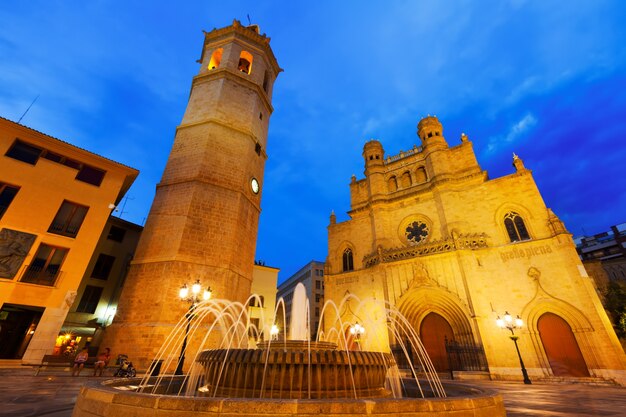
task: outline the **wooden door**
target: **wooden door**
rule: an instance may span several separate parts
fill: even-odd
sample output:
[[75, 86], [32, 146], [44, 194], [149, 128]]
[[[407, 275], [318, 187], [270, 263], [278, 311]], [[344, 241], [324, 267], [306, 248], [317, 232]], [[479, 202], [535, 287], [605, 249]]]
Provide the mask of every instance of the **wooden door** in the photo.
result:
[[589, 372], [581, 352], [571, 328], [567, 322], [560, 317], [552, 313], [545, 313], [539, 319], [537, 324], [541, 340], [552, 370], [555, 376], [589, 377]]
[[441, 315], [434, 313], [429, 313], [424, 319], [421, 324], [420, 333], [421, 340], [437, 372], [450, 371], [450, 368], [445, 346], [445, 340], [452, 341], [454, 337], [452, 329], [450, 325]]

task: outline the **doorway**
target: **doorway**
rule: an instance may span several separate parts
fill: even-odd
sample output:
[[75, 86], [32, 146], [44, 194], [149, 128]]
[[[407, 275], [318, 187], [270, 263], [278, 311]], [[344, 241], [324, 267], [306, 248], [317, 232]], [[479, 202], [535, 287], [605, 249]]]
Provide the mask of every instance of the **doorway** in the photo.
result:
[[423, 344], [437, 372], [446, 372], [450, 371], [450, 367], [446, 350], [446, 340], [450, 341], [454, 340], [454, 335], [451, 327], [447, 320], [437, 313], [430, 312], [422, 321], [420, 329], [420, 337]]
[[541, 340], [553, 373], [556, 376], [586, 377], [590, 376], [588, 369], [574, 335], [568, 323], [560, 317], [552, 313], [545, 313], [539, 319], [537, 325]]
[[43, 308], [28, 306], [9, 304], [4, 304], [0, 312], [0, 359], [21, 359], [25, 352], [35, 331], [43, 312]]

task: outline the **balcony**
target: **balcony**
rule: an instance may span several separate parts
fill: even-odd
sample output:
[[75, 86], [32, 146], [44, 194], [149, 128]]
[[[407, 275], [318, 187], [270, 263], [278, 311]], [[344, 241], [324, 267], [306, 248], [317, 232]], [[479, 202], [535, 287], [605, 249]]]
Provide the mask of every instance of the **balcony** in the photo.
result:
[[35, 265], [28, 265], [19, 282], [48, 286], [55, 286], [57, 280], [61, 274], [60, 269], [58, 265], [48, 265], [47, 267]]

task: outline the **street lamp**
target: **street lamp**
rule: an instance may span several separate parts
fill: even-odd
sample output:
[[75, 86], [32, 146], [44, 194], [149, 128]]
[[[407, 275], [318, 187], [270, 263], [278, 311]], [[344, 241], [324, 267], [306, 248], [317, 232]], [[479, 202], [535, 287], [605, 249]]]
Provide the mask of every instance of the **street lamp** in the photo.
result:
[[278, 335], [280, 330], [276, 324], [273, 324], [271, 327], [270, 332], [271, 340], [274, 341], [278, 340]]
[[531, 384], [532, 382], [529, 378], [520, 353], [517, 342], [519, 336], [515, 335], [514, 329], [521, 329], [523, 326], [523, 321], [518, 315], [514, 320], [507, 310], [502, 319], [499, 315], [497, 318], [496, 323], [500, 328], [504, 329], [508, 329], [511, 333], [509, 337], [514, 343], [520, 363], [523, 376], [523, 380], [524, 384]]
[[212, 292], [210, 287], [208, 287], [202, 292], [202, 286], [199, 279], [191, 286], [191, 295], [189, 289], [186, 283], [179, 289], [179, 296], [182, 302], [189, 302], [189, 308], [186, 314], [187, 324], [185, 334], [177, 367], [175, 371], [175, 375], [183, 375], [183, 367], [189, 331], [190, 329], [190, 324], [193, 317], [193, 312], [197, 304], [202, 300], [207, 300], [211, 298]]
[[357, 343], [357, 347], [358, 345], [360, 351], [360, 344], [359, 346], [361, 336], [365, 333], [365, 328], [357, 322], [354, 325], [350, 326], [349, 331], [351, 335], [353, 335], [355, 343]]

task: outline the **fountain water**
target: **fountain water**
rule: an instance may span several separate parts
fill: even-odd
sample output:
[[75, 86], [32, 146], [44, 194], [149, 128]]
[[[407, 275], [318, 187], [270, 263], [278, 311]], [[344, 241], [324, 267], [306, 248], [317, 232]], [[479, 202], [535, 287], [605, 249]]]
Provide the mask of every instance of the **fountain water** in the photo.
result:
[[[176, 410], [196, 410], [198, 415], [209, 415], [229, 409], [235, 414], [266, 415], [276, 413], [277, 404], [292, 404], [285, 412], [299, 414], [302, 407], [316, 405], [318, 414], [330, 406], [335, 414], [385, 414], [398, 408], [415, 413], [437, 410], [455, 410], [458, 416], [505, 415], [499, 395], [478, 395], [477, 390], [467, 389], [463, 398], [446, 398], [446, 393], [413, 327], [394, 307], [375, 299], [361, 300], [348, 293], [339, 304], [328, 301], [321, 310], [317, 340], [310, 340], [308, 299], [300, 283], [294, 294], [290, 327], [287, 337], [274, 339], [269, 322], [285, 322], [284, 300], [279, 300], [272, 321], [259, 320], [258, 325], [247, 315], [247, 304], [218, 300], [203, 301], [195, 306], [189, 332], [193, 353], [190, 349], [183, 355], [194, 359], [186, 375], [178, 376], [169, 375], [151, 376], [149, 370], [143, 378], [129, 381], [108, 381], [100, 387], [90, 389], [107, 391], [112, 405], [98, 415], [113, 416], [115, 400], [142, 408], [161, 408], [166, 405]], [[183, 317], [161, 348], [155, 360], [161, 361], [165, 370], [173, 370], [177, 364], [179, 348], [186, 333], [187, 318]], [[82, 392], [74, 412], [74, 417], [93, 416], [94, 409], [102, 411], [102, 404], [94, 408], [87, 388]], [[389, 339], [400, 345], [409, 367], [405, 372], [411, 378], [402, 378], [389, 347]], [[218, 348], [206, 348], [215, 345], [215, 340], [219, 340]], [[132, 412], [129, 408], [118, 412]]]

